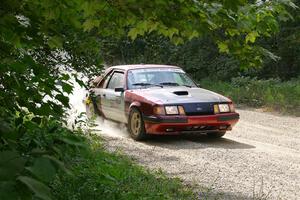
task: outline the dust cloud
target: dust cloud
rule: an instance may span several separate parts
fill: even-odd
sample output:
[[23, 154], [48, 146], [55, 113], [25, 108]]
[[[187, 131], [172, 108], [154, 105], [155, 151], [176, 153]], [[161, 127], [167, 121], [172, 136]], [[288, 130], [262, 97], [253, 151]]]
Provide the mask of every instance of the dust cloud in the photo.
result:
[[83, 121], [87, 121], [92, 120], [92, 123], [87, 123], [89, 124], [93, 124], [92, 126], [86, 127], [93, 131], [95, 133], [101, 135], [105, 135], [113, 137], [129, 137], [129, 134], [128, 134], [126, 125], [108, 120], [104, 119], [103, 118], [99, 116], [95, 117], [91, 117], [91, 115], [88, 109], [89, 109], [85, 103], [85, 100], [87, 96], [88, 92], [85, 88], [81, 87], [74, 79], [70, 81], [73, 86], [73, 92], [69, 96], [70, 109], [68, 111], [68, 119], [67, 119], [69, 128], [70, 127], [74, 127], [76, 123], [75, 124], [76, 120], [77, 122], [81, 120]]
[[97, 117], [95, 120], [95, 124], [97, 124], [97, 126], [92, 128], [95, 129], [98, 134], [98, 131], [100, 135], [102, 134], [113, 137], [129, 137], [129, 133], [128, 133], [126, 125], [124, 124], [119, 123], [104, 119], [101, 117]]

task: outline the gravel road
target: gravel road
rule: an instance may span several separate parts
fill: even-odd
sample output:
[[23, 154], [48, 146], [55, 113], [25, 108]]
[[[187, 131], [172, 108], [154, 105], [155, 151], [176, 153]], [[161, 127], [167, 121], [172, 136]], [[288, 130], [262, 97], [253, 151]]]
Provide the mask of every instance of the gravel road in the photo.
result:
[[199, 199], [296, 199], [300, 199], [300, 118], [294, 117], [279, 116], [260, 112], [245, 110], [237, 110], [240, 114], [241, 118], [236, 127], [230, 132], [220, 139], [210, 139], [203, 135], [197, 136], [180, 136], [156, 137], [148, 141], [142, 142], [136, 142], [129, 138], [124, 127], [118, 127], [118, 125], [111, 122], [105, 122], [99, 126], [102, 127], [101, 135], [105, 137], [105, 144], [108, 149], [112, 151], [121, 151], [131, 156], [139, 163], [151, 169], [161, 169], [171, 176], [179, 177], [187, 184], [192, 184], [197, 186], [195, 190], [199, 193]]

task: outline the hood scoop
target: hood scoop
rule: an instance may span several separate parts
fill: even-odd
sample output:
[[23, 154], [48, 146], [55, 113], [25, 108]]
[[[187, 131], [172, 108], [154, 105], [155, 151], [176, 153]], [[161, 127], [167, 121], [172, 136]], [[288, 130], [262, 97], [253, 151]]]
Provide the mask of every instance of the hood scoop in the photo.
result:
[[173, 93], [179, 96], [187, 96], [189, 94], [188, 91], [174, 91]]

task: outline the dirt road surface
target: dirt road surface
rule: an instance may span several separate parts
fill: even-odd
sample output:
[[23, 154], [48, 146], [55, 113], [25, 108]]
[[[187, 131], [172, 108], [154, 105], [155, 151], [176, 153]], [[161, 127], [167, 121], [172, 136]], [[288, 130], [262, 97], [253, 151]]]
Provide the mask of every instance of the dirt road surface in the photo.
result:
[[246, 110], [238, 110], [241, 117], [240, 121], [233, 131], [229, 132], [222, 139], [211, 139], [204, 136], [200, 136], [156, 137], [150, 140], [143, 142], [136, 142], [129, 138], [125, 128], [111, 122], [104, 122], [104, 125], [100, 123], [101, 133], [106, 140], [105, 144], [108, 149], [112, 151], [121, 151], [134, 158], [137, 162], [154, 170], [161, 169], [169, 175], [173, 177], [179, 177], [187, 184], [197, 185], [196, 190], [200, 199], [296, 199], [300, 199], [300, 118], [281, 116]]

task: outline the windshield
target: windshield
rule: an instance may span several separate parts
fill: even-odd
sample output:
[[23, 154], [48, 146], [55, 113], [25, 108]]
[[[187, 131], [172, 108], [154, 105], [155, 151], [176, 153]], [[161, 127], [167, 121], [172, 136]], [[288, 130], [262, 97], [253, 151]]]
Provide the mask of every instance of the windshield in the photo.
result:
[[157, 86], [157, 87], [172, 86], [177, 86], [196, 87], [195, 83], [187, 76], [183, 70], [174, 68], [149, 68], [145, 69], [139, 69], [129, 70], [128, 73], [127, 81], [128, 85], [128, 89], [132, 89], [148, 87]]

